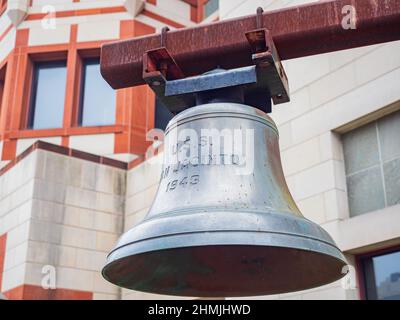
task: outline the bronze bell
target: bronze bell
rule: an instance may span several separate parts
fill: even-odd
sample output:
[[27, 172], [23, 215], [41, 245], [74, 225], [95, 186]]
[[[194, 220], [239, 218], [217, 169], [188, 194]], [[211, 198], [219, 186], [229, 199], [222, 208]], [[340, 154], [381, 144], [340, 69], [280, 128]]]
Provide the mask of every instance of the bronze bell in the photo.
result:
[[244, 104], [228, 102], [211, 102], [183, 111], [171, 120], [166, 130], [163, 168], [159, 188], [153, 204], [145, 220], [124, 234], [108, 257], [107, 264], [103, 270], [103, 277], [116, 285], [134, 290], [169, 295], [201, 297], [227, 297], [277, 294], [307, 289], [330, 283], [344, 276], [343, 268], [346, 264], [344, 257], [328, 233], [319, 226], [303, 217], [289, 192], [282, 169], [278, 141], [278, 130], [270, 117], [262, 111]]

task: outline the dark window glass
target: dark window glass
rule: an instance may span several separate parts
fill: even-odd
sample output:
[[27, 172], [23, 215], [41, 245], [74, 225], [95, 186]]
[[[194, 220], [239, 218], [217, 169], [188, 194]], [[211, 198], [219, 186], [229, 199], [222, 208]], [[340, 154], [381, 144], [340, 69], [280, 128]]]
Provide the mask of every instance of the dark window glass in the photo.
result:
[[165, 107], [160, 100], [156, 98], [155, 109], [155, 128], [165, 130], [167, 126], [169, 121], [173, 118], [173, 114]]
[[368, 300], [400, 300], [400, 251], [397, 251], [386, 254], [368, 257], [362, 259], [362, 264], [364, 276], [365, 288], [365, 295]]
[[110, 125], [115, 124], [115, 112], [116, 96], [115, 92], [102, 77], [100, 71], [100, 61], [97, 57], [96, 59], [86, 59], [83, 63], [83, 73], [82, 90], [80, 110], [80, 124], [83, 126], [93, 126]]
[[219, 0], [210, 0], [205, 4], [204, 9], [205, 18], [206, 18], [213, 14], [213, 13], [219, 9]]
[[400, 110], [378, 120], [353, 130], [343, 135], [342, 139], [344, 154], [350, 215], [355, 216], [359, 215], [394, 205], [400, 204]]
[[60, 62], [54, 62], [36, 63], [34, 66], [33, 83], [28, 126], [33, 129], [54, 128], [58, 128], [62, 127], [66, 84], [66, 64], [64, 60]]

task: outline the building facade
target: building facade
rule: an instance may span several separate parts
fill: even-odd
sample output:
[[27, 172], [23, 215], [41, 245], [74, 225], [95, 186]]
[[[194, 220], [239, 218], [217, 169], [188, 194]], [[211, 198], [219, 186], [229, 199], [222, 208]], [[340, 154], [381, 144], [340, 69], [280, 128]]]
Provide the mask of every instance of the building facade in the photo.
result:
[[[166, 25], [171, 29], [178, 28], [255, 13], [257, 6], [270, 10], [306, 3], [313, 1], [249, 0], [149, 0], [145, 1], [99, 0], [9, 0], [0, 2], [0, 201], [0, 292], [9, 299], [165, 299], [172, 298], [119, 289], [103, 280], [100, 273], [107, 255], [119, 236], [144, 218], [156, 193], [160, 174], [162, 153], [153, 152], [157, 147], [152, 141], [153, 129], [165, 127], [165, 116], [158, 109], [154, 94], [145, 86], [114, 91], [102, 80], [99, 70], [100, 47], [104, 43], [158, 32]], [[283, 295], [258, 297], [262, 299], [400, 299], [400, 110], [400, 42], [384, 44], [283, 62], [290, 84], [292, 102], [274, 107], [271, 115], [279, 128], [281, 154], [285, 175], [291, 192], [305, 217], [319, 224], [331, 234], [349, 262], [350, 274], [343, 280], [320, 288]]]

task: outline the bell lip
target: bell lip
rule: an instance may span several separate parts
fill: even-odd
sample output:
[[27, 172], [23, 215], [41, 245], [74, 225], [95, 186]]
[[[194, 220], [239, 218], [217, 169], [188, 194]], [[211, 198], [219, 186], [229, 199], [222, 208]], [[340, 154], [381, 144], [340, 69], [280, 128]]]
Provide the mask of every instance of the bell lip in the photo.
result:
[[[320, 226], [304, 217], [279, 211], [258, 211], [248, 210], [234, 211], [230, 210], [224, 211], [207, 208], [204, 212], [184, 211], [186, 210], [154, 217], [144, 221], [131, 229], [122, 236], [116, 247], [107, 257], [107, 263], [102, 272], [104, 278], [119, 286], [135, 290], [169, 295], [180, 296], [216, 297], [221, 295], [209, 293], [184, 294], [172, 291], [163, 292], [139, 289], [131, 283], [125, 283], [112, 271], [120, 268], [131, 268], [134, 273], [139, 272], [137, 266], [144, 256], [150, 261], [154, 259], [160, 254], [168, 254], [168, 251], [176, 249], [181, 250], [196, 248], [205, 248], [227, 246], [257, 248], [261, 250], [270, 250], [270, 248], [279, 248], [300, 251], [309, 256], [317, 255], [319, 263], [323, 261], [331, 262], [336, 268], [343, 267], [347, 264], [345, 258], [328, 233]], [[246, 292], [242, 294], [228, 294], [224, 296], [245, 296], [275, 294], [267, 292], [256, 293]], [[175, 264], [172, 258], [171, 266], [179, 270], [180, 266]], [[343, 275], [336, 271], [337, 279], [329, 279], [335, 281]], [[312, 288], [312, 286], [301, 287], [301, 290]], [[316, 287], [327, 283], [319, 282]]]
[[190, 108], [183, 111], [170, 120], [165, 130], [165, 136], [173, 129], [185, 123], [197, 120], [202, 118], [225, 117], [245, 118], [246, 119], [261, 122], [270, 127], [279, 135], [279, 133], [276, 124], [270, 116], [264, 112], [256, 108], [246, 105], [238, 103], [227, 103], [220, 102], [216, 103], [210, 103], [197, 106], [194, 108]]
[[[345, 262], [346, 260], [340, 249], [333, 242], [329, 243], [325, 241], [314, 238], [287, 233], [277, 233], [266, 231], [264, 232], [260, 231], [221, 230], [217, 231], [210, 231], [186, 232], [178, 234], [163, 235], [159, 237], [145, 239], [141, 241], [125, 244], [117, 247], [108, 254], [106, 265], [118, 260], [130, 256], [164, 250], [173, 249], [179, 247], [183, 248], [205, 246], [226, 246], [230, 245], [235, 246], [257, 246], [291, 248], [319, 253], [329, 255]], [[247, 240], [252, 238], [252, 241]]]
[[[200, 297], [204, 298], [227, 297], [250, 297], [271, 295], [278, 294], [282, 294], [316, 288], [339, 280], [348, 274], [347, 272], [343, 272], [348, 264], [347, 263], [345, 258], [338, 248], [336, 256], [319, 251], [315, 251], [293, 247], [289, 248], [285, 247], [257, 245], [241, 244], [230, 244], [226, 246], [233, 247], [233, 251], [237, 247], [263, 247], [267, 250], [273, 248], [296, 250], [309, 256], [313, 254], [320, 256], [326, 263], [330, 262], [332, 267], [335, 262], [336, 267], [340, 267], [341, 273], [324, 280], [306, 286], [298, 287], [294, 290], [290, 290], [286, 289], [270, 291], [266, 289], [264, 291], [256, 292], [247, 291], [243, 292], [227, 292], [223, 293], [210, 291], [206, 292], [196, 291], [197, 288], [192, 289], [193, 293], [184, 293], [176, 291], [172, 288], [160, 291], [142, 287], [140, 288], [118, 281], [108, 274], [109, 270], [114, 266], [124, 262], [124, 260], [134, 257], [135, 255], [127, 255], [118, 259], [108, 262], [103, 268], [101, 272], [104, 279], [114, 284], [127, 289], [153, 294], [157, 294], [181, 297]], [[178, 249], [217, 247], [224, 246], [224, 245], [208, 244], [210, 245], [202, 245], [181, 247]], [[164, 251], [176, 249], [171, 247], [172, 248], [146, 252], [137, 255], [152, 255]]]
[[[274, 218], [287, 222], [288, 226], [296, 225], [301, 230], [320, 232], [320, 238], [309, 233], [310, 238], [305, 234], [301, 235], [292, 233], [260, 231], [255, 230], [245, 231], [251, 224], [243, 223], [243, 230], [222, 230], [190, 232], [187, 228], [183, 228], [181, 233], [163, 234], [158, 237], [154, 236], [130, 243], [121, 243], [107, 256], [107, 262], [102, 271], [102, 275], [106, 280], [119, 286], [134, 290], [176, 296], [209, 297], [217, 297], [221, 294], [212, 295], [212, 293], [202, 294], [198, 292], [191, 294], [174, 293], [173, 291], [163, 292], [139, 289], [130, 284], [121, 282], [109, 273], [114, 267], [132, 265], [131, 262], [142, 256], [151, 257], [160, 253], [176, 249], [205, 248], [225, 246], [234, 247], [244, 246], [264, 250], [275, 248], [297, 250], [309, 255], [316, 254], [324, 261], [335, 261], [335, 265], [342, 267], [347, 265], [346, 260], [342, 253], [337, 247], [329, 234], [318, 225], [304, 218], [285, 213], [270, 213], [268, 220]], [[130, 230], [134, 234], [142, 234], [143, 230], [136, 230], [141, 226], [145, 226], [144, 231], [157, 229], [154, 223], [173, 225], [169, 219], [183, 219], [182, 214], [174, 217], [168, 216], [143, 222]], [[206, 212], [211, 221], [215, 217], [225, 218], [229, 220], [235, 215], [239, 221], [243, 219], [238, 212]], [[276, 293], [263, 292], [257, 293], [246, 292], [245, 294], [230, 294], [224, 296], [235, 297], [256, 296]], [[193, 226], [194, 221], [201, 221], [200, 213], [186, 215], [190, 218], [182, 226], [188, 225]], [[242, 212], [249, 220], [255, 219], [250, 212]], [[336, 279], [331, 278], [332, 282], [341, 278], [344, 274], [338, 274]], [[301, 287], [301, 290], [309, 289], [314, 286]], [[315, 287], [329, 283], [329, 282], [318, 283]], [[220, 220], [217, 224], [222, 222], [226, 225], [226, 220]], [[281, 220], [285, 217], [290, 221]], [[284, 293], [289, 291], [280, 291]], [[191, 219], [192, 223], [188, 223]]]

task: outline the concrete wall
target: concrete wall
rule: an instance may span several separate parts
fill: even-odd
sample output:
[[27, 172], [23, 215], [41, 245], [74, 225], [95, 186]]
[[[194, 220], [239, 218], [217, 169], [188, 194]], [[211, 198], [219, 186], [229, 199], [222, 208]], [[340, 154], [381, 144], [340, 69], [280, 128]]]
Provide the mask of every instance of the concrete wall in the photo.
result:
[[103, 279], [100, 272], [105, 263], [106, 256], [113, 247], [122, 230], [126, 187], [126, 170], [115, 168], [42, 150], [36, 150], [1, 177], [1, 214], [0, 218], [1, 228], [0, 234], [7, 233], [7, 246], [3, 279], [2, 291], [6, 292], [22, 285], [41, 286], [46, 273], [44, 266], [55, 267], [56, 289], [80, 291], [92, 293], [93, 299], [116, 299], [120, 297], [119, 289]]
[[29, 231], [31, 227], [32, 205], [33, 202], [32, 197], [35, 182], [35, 178], [38, 173], [37, 159], [38, 155], [36, 153], [30, 155], [23, 161], [14, 166], [15, 170], [11, 170], [0, 176], [0, 235], [6, 237], [3, 266], [3, 273], [0, 291], [4, 292], [23, 284], [25, 279], [25, 272], [27, 265], [26, 259], [29, 240]]

